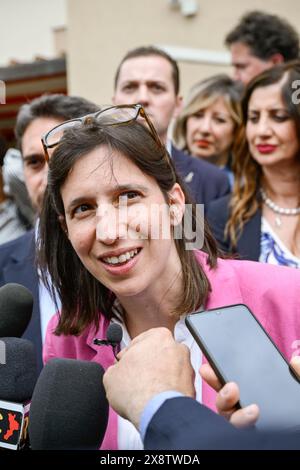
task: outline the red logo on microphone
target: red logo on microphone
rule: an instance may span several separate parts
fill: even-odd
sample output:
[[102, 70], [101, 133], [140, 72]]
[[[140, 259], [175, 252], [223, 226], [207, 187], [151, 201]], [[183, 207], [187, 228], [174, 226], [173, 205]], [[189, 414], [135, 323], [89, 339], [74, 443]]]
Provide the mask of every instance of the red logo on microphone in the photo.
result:
[[4, 440], [7, 440], [12, 436], [14, 432], [19, 430], [20, 429], [20, 425], [16, 420], [16, 414], [8, 413], [9, 428], [4, 436], [3, 435]]
[[22, 420], [22, 415], [19, 411], [8, 410], [0, 407], [0, 448], [1, 446], [1, 442], [4, 443], [13, 444], [13, 445], [18, 443], [19, 436], [21, 428]]

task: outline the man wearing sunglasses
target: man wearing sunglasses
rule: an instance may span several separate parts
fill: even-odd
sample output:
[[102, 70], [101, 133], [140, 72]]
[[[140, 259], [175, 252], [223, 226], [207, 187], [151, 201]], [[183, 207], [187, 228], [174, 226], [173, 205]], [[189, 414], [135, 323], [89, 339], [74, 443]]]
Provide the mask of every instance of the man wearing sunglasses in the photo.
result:
[[[36, 212], [38, 218], [42, 205], [43, 198], [46, 187], [48, 169], [41, 140], [41, 136], [60, 123], [73, 118], [95, 112], [100, 109], [96, 105], [80, 97], [67, 96], [59, 94], [45, 95], [35, 99], [31, 103], [23, 105], [20, 109], [17, 118], [15, 130], [17, 142], [22, 154], [25, 183], [32, 205]], [[0, 246], [0, 286], [11, 282], [15, 282], [25, 286], [32, 292], [34, 299], [32, 318], [23, 336], [34, 343], [37, 355], [38, 367], [42, 369], [42, 344], [49, 319], [55, 313], [56, 309], [46, 289], [40, 281], [35, 265], [35, 229], [16, 239]]]
[[211, 200], [216, 199], [229, 192], [229, 187], [226, 175], [216, 167], [193, 157], [175, 148], [167, 138], [168, 130], [171, 120], [177, 116], [181, 108], [182, 99], [179, 93], [179, 86], [180, 82], [178, 65], [167, 53], [150, 45], [149, 47], [140, 47], [128, 52], [120, 62], [115, 77], [113, 103], [117, 105], [140, 103], [153, 123], [162, 142], [166, 145], [178, 172], [185, 182], [192, 195], [197, 203], [207, 205]]

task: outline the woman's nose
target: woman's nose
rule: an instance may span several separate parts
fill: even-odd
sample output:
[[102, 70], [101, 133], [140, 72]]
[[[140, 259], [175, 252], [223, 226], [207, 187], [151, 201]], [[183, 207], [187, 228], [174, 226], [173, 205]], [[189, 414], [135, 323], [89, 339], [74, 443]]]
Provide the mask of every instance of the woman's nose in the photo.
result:
[[120, 220], [119, 211], [113, 208], [109, 207], [101, 211], [101, 215], [97, 214], [96, 231], [96, 239], [101, 242], [105, 244], [110, 245], [114, 244], [118, 239], [122, 238], [126, 238], [126, 224]]
[[260, 117], [260, 118], [257, 124], [257, 132], [262, 136], [269, 136], [272, 132], [269, 119], [266, 117]]
[[206, 134], [211, 133], [211, 118], [208, 116], [204, 116], [201, 120], [199, 124], [199, 129], [201, 132]]

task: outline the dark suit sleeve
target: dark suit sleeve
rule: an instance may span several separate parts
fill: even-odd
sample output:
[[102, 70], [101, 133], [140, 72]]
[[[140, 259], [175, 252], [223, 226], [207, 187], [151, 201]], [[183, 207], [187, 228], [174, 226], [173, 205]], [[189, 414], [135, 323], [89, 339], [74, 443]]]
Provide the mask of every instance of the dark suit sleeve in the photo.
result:
[[196, 173], [194, 184], [195, 187], [194, 192], [196, 195], [196, 202], [205, 204], [205, 211], [206, 213], [210, 202], [216, 200], [217, 200], [223, 196], [228, 195], [230, 191], [230, 187], [228, 178], [225, 172], [224, 172], [214, 165], [198, 159], [193, 158], [193, 161], [195, 168], [197, 164]]
[[224, 236], [225, 227], [228, 220], [229, 214], [229, 208], [230, 194], [217, 200], [213, 201], [209, 204], [206, 216], [210, 227], [213, 234], [218, 243], [220, 249], [225, 252], [231, 252], [230, 246], [230, 242], [229, 238]]
[[172, 146], [171, 154], [177, 171], [194, 200], [199, 204], [204, 204], [206, 210], [210, 201], [214, 200], [230, 192], [230, 186], [228, 178], [225, 172], [219, 169], [218, 167], [196, 157], [194, 157]]
[[300, 434], [287, 435], [276, 433], [260, 433], [253, 428], [245, 430], [237, 429], [230, 424], [222, 417], [216, 414], [195, 400], [185, 397], [180, 397], [166, 400], [156, 413], [150, 422], [146, 433], [144, 445], [146, 450], [204, 450], [257, 449], [261, 450], [266, 449], [300, 449]]
[[34, 230], [31, 230], [20, 237], [0, 246], [0, 287], [8, 283], [12, 282], [20, 284], [27, 288], [32, 292], [34, 300], [33, 310], [31, 319], [22, 337], [32, 341], [36, 349], [38, 370], [41, 370], [43, 365], [42, 360], [42, 342], [40, 316], [39, 297], [39, 283], [37, 271], [35, 264], [35, 241]]
[[218, 176], [218, 180], [216, 188], [217, 188], [216, 197], [216, 199], [221, 198], [221, 197], [229, 194], [230, 190], [230, 186], [229, 182], [228, 177], [224, 171], [220, 170], [220, 174]]

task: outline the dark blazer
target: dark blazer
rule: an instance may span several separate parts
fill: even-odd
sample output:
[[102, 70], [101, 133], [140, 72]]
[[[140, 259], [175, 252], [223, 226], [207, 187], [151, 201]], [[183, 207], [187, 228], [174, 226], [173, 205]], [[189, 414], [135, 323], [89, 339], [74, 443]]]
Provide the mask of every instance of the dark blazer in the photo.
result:
[[171, 156], [174, 162], [176, 169], [183, 180], [196, 203], [207, 206], [211, 201], [219, 198], [230, 192], [230, 186], [226, 173], [216, 167], [216, 166], [192, 156], [172, 146], [171, 152]]
[[0, 286], [11, 282], [20, 284], [28, 288], [32, 293], [34, 300], [32, 318], [23, 336], [24, 338], [28, 339], [34, 343], [37, 355], [38, 367], [40, 371], [42, 367], [42, 346], [41, 327], [39, 302], [38, 279], [37, 271], [35, 267], [35, 235], [33, 229], [18, 238], [0, 246]]
[[292, 434], [272, 433], [265, 433], [259, 432], [252, 428], [245, 430], [237, 429], [230, 424], [222, 417], [216, 414], [195, 400], [187, 397], [179, 397], [166, 400], [153, 417], [148, 426], [145, 437], [144, 444], [146, 450], [203, 450], [256, 449], [261, 450], [274, 449], [300, 449], [300, 432]]
[[223, 197], [216, 201], [212, 201], [209, 205], [206, 216], [214, 236], [218, 242], [219, 247], [225, 252], [232, 253], [238, 253], [242, 259], [257, 261], [259, 260], [260, 252], [261, 224], [261, 216], [262, 218], [261, 209], [257, 210], [250, 220], [245, 224], [237, 242], [237, 249], [233, 251], [231, 248], [231, 242], [229, 238], [224, 238], [224, 230], [229, 217], [229, 207], [230, 195]]

